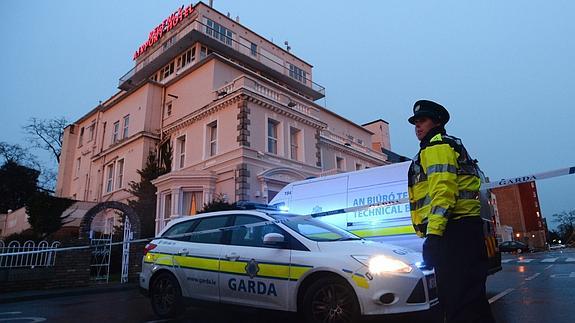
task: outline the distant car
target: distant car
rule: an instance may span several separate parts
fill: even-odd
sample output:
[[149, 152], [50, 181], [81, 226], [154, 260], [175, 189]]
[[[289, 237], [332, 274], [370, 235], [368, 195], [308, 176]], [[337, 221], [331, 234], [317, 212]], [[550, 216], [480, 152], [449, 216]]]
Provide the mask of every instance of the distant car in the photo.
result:
[[499, 250], [502, 252], [516, 252], [518, 253], [527, 252], [531, 251], [530, 247], [524, 243], [517, 241], [508, 241], [501, 243], [499, 246]]
[[567, 247], [563, 244], [553, 244], [549, 246], [549, 249], [552, 250], [561, 249]]
[[[150, 297], [154, 312], [161, 317], [173, 317], [184, 309], [184, 299], [191, 299], [303, 313], [306, 322], [355, 322], [360, 315], [367, 316], [425, 310], [438, 303], [434, 271], [419, 267], [421, 254], [404, 248], [362, 239], [350, 233], [316, 219], [304, 219], [290, 214], [263, 210], [236, 210], [208, 213], [174, 220], [146, 247], [140, 278], [140, 286]], [[186, 235], [203, 231], [204, 234]]]

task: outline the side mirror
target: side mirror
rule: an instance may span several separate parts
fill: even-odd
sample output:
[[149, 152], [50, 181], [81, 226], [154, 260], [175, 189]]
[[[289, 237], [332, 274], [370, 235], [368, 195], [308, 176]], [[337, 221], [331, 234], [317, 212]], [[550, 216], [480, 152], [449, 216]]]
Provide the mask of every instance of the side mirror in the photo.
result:
[[282, 234], [278, 233], [269, 233], [264, 235], [263, 240], [264, 245], [280, 246], [285, 244], [285, 238]]

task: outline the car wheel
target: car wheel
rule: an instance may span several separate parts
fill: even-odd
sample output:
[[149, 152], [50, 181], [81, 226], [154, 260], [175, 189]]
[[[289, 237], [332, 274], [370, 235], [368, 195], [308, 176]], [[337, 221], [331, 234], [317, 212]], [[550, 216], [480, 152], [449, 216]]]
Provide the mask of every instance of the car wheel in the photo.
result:
[[162, 273], [153, 280], [150, 289], [150, 297], [152, 308], [155, 314], [163, 318], [174, 318], [183, 312], [184, 308], [183, 299], [180, 286], [176, 278], [172, 274], [166, 273]]
[[321, 322], [332, 323], [348, 323], [357, 322], [360, 317], [360, 309], [358, 301], [354, 291], [350, 285], [344, 280], [340, 278], [330, 277], [326, 277], [317, 280], [308, 288], [304, 296], [302, 314], [306, 322], [311, 323]]

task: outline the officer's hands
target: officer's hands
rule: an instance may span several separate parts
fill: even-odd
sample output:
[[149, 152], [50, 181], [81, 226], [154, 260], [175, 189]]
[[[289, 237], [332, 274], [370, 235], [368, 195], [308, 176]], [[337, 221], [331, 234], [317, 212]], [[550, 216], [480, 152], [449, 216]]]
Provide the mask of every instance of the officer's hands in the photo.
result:
[[436, 267], [439, 262], [440, 246], [441, 240], [441, 236], [432, 234], [428, 234], [423, 244], [423, 259], [425, 267]]

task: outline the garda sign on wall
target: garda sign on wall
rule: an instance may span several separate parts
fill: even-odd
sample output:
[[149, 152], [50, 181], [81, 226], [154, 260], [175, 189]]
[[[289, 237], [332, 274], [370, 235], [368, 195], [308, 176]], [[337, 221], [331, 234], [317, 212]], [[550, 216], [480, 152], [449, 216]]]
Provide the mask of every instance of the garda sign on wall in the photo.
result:
[[168, 17], [161, 23], [150, 32], [147, 41], [142, 44], [134, 54], [133, 59], [135, 60], [149, 48], [153, 46], [163, 35], [173, 29], [177, 24], [190, 15], [194, 12], [194, 8], [192, 4], [187, 7], [183, 6], [173, 13]]

